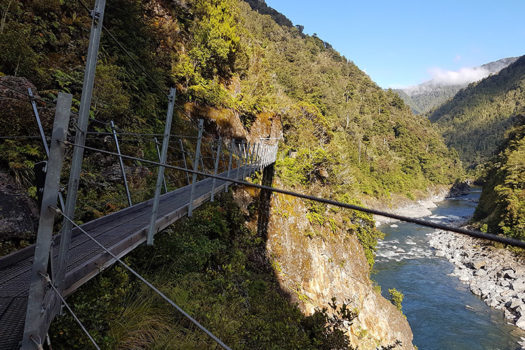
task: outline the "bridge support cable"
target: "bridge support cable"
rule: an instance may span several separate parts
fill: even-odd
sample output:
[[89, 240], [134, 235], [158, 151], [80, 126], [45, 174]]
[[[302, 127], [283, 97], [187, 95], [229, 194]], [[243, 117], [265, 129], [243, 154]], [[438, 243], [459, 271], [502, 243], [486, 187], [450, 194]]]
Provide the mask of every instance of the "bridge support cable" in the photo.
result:
[[[227, 173], [227, 177], [229, 178], [231, 173], [232, 168], [233, 152], [234, 147], [233, 149], [234, 144], [233, 140], [230, 141], [229, 150], [229, 157]], [[225, 187], [225, 192], [228, 192], [228, 188], [229, 184], [228, 182]]]
[[[44, 339], [52, 319], [59, 306], [56, 299], [49, 295], [41, 276], [49, 270], [49, 264], [53, 229], [55, 216], [53, 211], [48, 210], [49, 206], [56, 206], [60, 185], [60, 178], [65, 151], [64, 142], [67, 136], [72, 100], [72, 94], [59, 93], [53, 128], [47, 173], [45, 181], [45, 188], [43, 194], [34, 257], [32, 267], [22, 345], [22, 350], [35, 349], [34, 339]], [[47, 312], [41, 312], [44, 306]]]
[[[188, 169], [186, 157], [186, 153], [184, 150], [184, 148], [182, 138], [179, 139], [181, 154], [182, 152], [182, 158], [185, 170], [186, 169]], [[190, 177], [188, 172], [185, 172], [188, 184], [189, 186], [191, 183]]]
[[[169, 168], [194, 174], [229, 182], [244, 186], [270, 191], [295, 197], [344, 208], [375, 215], [386, 217], [397, 220], [415, 224], [426, 227], [453, 232], [473, 237], [505, 244], [525, 249], [525, 241], [482, 232], [464, 228], [456, 227], [415, 218], [399, 215], [383, 211], [350, 204], [329, 199], [303, 194], [296, 192], [252, 183], [245, 181], [207, 173], [199, 171], [191, 170], [171, 165], [167, 165], [126, 155], [122, 155], [123, 158], [140, 161], [158, 166], [162, 165]], [[81, 147], [92, 151], [104, 153], [109, 155], [118, 156], [118, 154], [86, 146]], [[266, 161], [266, 165], [273, 163], [276, 150], [270, 150], [268, 154], [269, 156]], [[73, 146], [79, 146], [66, 141], [66, 144]]]
[[[193, 173], [191, 186], [190, 193], [190, 198], [188, 206], [188, 217], [192, 217], [193, 207], [193, 198], [195, 190], [195, 185], [197, 181], [198, 168], [199, 164], [199, 160], [201, 148], [202, 136], [203, 132], [204, 120], [200, 118], [198, 129], [198, 138], [197, 142], [195, 155], [193, 167], [194, 172]], [[203, 169], [204, 171], [204, 166]]]
[[63, 297], [59, 291], [55, 286], [48, 275], [46, 274], [41, 274], [41, 275], [47, 282], [49, 286], [53, 289], [57, 296], [65, 307], [66, 307], [72, 316], [79, 325], [83, 331], [93, 344], [96, 349], [100, 350], [100, 348], [94, 339], [86, 328], [70, 307]]
[[120, 264], [142, 282], [145, 284], [189, 320], [202, 331], [208, 335], [212, 339], [224, 349], [232, 350], [210, 331], [200, 324], [197, 320], [192, 317], [173, 301], [169, 298], [162, 292], [149, 282], [141, 275], [128, 265], [121, 260], [118, 256], [113, 253], [81, 227], [77, 224], [70, 218], [63, 213], [60, 209], [53, 207], [56, 213], [61, 215], [69, 222], [92, 241], [112, 257], [116, 261]]
[[[153, 245], [155, 230], [156, 223], [158, 214], [158, 210], [160, 197], [162, 184], [164, 180], [164, 173], [165, 167], [161, 165], [158, 169], [157, 179], [154, 198], [153, 202], [151, 219], [147, 237], [147, 245]], [[171, 130], [175, 99], [176, 92], [176, 88], [171, 88], [170, 93], [168, 99], [168, 107], [165, 125], [165, 128], [161, 153], [161, 158], [160, 163], [164, 165], [167, 161], [167, 154], [170, 135]]]
[[[219, 137], [217, 144], [217, 151], [214, 166], [214, 175], [217, 175], [221, 153], [222, 143], [222, 137]], [[216, 180], [217, 179], [213, 178], [212, 183], [212, 189], [210, 201], [212, 202], [214, 201], [215, 193]]]
[[[133, 206], [131, 196], [128, 185], [125, 168], [123, 161], [121, 156], [119, 156], [119, 162], [121, 170], [123, 182], [124, 184], [129, 207]], [[115, 125], [113, 120], [111, 120], [110, 123], [113, 134], [114, 141], [116, 146], [117, 153], [120, 155], [121, 154], [119, 142], [118, 137], [116, 131]]]

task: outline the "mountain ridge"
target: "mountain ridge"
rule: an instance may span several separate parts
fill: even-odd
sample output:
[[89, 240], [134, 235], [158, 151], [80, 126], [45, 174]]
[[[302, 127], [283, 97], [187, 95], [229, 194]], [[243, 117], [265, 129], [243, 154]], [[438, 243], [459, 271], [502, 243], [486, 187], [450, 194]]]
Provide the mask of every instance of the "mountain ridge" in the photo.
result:
[[[508, 57], [484, 64], [480, 66], [471, 68], [465, 68], [455, 72], [437, 72], [438, 77], [414, 86], [394, 90], [412, 109], [417, 114], [424, 114], [429, 112], [453, 97], [458, 92], [469, 85], [487, 77], [493, 74], [496, 74], [503, 69], [516, 61], [519, 57]], [[456, 80], [459, 82], [451, 84], [448, 82]]]
[[431, 112], [428, 116], [430, 121], [439, 127], [448, 146], [457, 150], [462, 161], [470, 167], [474, 167], [487, 161], [497, 149], [504, 138], [505, 132], [525, 115], [525, 56], [521, 56], [513, 63], [496, 74], [490, 76], [459, 91], [452, 99]]

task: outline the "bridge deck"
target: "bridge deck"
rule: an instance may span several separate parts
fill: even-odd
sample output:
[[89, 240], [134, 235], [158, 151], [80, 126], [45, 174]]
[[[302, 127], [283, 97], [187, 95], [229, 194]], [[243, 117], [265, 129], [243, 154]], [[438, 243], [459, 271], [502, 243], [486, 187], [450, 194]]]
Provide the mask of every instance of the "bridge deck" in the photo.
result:
[[[4, 257], [0, 258], [0, 349], [18, 349], [22, 338], [24, 325], [34, 249], [34, 245]], [[120, 257], [124, 256], [146, 240], [146, 236], [149, 226], [152, 208], [152, 199], [87, 223], [80, 226], [116, 255]], [[72, 231], [72, 238], [66, 275], [67, 287], [63, 294], [67, 296], [107, 267], [116, 261], [76, 228]], [[187, 214], [191, 186], [189, 185], [163, 195], [160, 198], [157, 226], [160, 231]], [[196, 183], [194, 195], [194, 207], [196, 208], [210, 198], [212, 187], [212, 179], [208, 178]], [[58, 235], [52, 248], [53, 252], [52, 266], [56, 264], [60, 239]], [[241, 179], [243, 168], [231, 170], [230, 178]], [[223, 191], [226, 183], [220, 180], [216, 180], [215, 192]], [[254, 170], [253, 166], [247, 166], [246, 174]]]

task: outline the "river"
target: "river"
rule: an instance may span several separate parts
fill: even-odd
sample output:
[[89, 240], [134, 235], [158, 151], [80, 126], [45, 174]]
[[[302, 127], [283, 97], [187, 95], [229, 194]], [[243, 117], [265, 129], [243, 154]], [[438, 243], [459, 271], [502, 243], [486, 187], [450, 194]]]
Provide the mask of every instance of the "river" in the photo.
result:
[[[429, 236], [434, 230], [405, 223], [398, 222], [383, 225], [378, 228], [387, 235], [379, 244], [372, 279], [381, 286], [383, 296], [388, 297], [388, 289], [395, 288], [404, 294], [403, 311], [411, 326], [414, 336], [414, 344], [421, 350], [512, 350], [521, 348], [518, 343], [521, 337], [525, 337], [525, 332], [514, 326], [508, 324], [502, 311], [492, 309], [470, 292], [467, 286], [459, 281], [457, 277], [450, 276], [454, 269], [453, 265], [444, 258], [436, 257], [433, 249], [429, 245]], [[469, 195], [440, 202], [427, 219], [443, 223], [457, 222], [471, 217], [481, 192], [475, 188]]]

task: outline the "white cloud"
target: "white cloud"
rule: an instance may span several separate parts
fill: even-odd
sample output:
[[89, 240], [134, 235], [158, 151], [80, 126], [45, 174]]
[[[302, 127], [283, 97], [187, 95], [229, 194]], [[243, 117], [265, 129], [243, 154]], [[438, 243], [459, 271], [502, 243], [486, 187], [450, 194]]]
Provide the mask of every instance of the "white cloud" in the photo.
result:
[[461, 85], [470, 83], [481, 80], [486, 77], [490, 74], [489, 70], [479, 67], [474, 68], [462, 68], [458, 71], [454, 71], [444, 70], [440, 68], [433, 68], [429, 69], [429, 72], [432, 77], [432, 83], [443, 85]]

